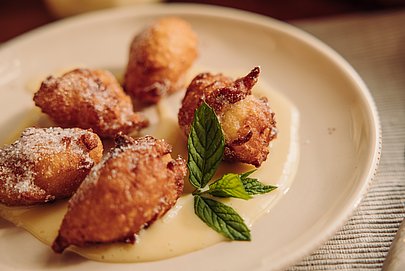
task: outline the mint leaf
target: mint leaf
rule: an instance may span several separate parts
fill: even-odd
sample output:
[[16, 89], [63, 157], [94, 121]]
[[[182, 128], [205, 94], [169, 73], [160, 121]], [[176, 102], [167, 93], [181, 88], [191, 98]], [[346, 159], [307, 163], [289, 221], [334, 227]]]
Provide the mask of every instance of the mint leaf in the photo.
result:
[[249, 178], [248, 176], [252, 174], [255, 170], [252, 171], [248, 172], [247, 172], [243, 174], [239, 175], [242, 183], [247, 194], [252, 195], [263, 194], [268, 193], [276, 189], [278, 187], [276, 186], [270, 185], [266, 185], [258, 181], [257, 179], [253, 178]]
[[220, 202], [207, 198], [196, 195], [194, 197], [194, 210], [197, 216], [204, 222], [213, 229], [228, 238], [232, 240], [245, 241], [250, 241], [250, 230], [245, 224], [243, 220], [237, 213], [234, 209]]
[[189, 178], [192, 185], [197, 188], [202, 188], [206, 186], [215, 173], [218, 166], [222, 159], [223, 155], [225, 142], [223, 133], [219, 122], [212, 108], [210, 108], [205, 102], [196, 110], [188, 139], [188, 162], [187, 164], [190, 174]]
[[209, 186], [209, 190], [206, 192], [214, 196], [221, 197], [230, 197], [239, 198], [247, 200], [251, 198], [251, 195], [247, 193], [245, 189], [244, 184], [241, 179], [239, 174], [232, 173], [228, 173], [221, 178], [210, 185]]
[[243, 179], [247, 178], [249, 176], [257, 170], [255, 169], [250, 171], [249, 171], [242, 174], [240, 174], [240, 177]]

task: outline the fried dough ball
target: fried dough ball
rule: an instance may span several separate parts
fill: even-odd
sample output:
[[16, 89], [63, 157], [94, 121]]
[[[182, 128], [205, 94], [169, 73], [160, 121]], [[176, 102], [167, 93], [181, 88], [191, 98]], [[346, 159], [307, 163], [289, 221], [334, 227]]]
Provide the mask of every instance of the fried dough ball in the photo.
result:
[[61, 252], [70, 245], [83, 246], [94, 243], [127, 242], [133, 242], [137, 233], [142, 229], [147, 227], [163, 215], [175, 204], [183, 189], [186, 166], [184, 160], [180, 157], [174, 161], [170, 155], [171, 147], [162, 140], [158, 140], [149, 136], [141, 138], [135, 140], [127, 136], [119, 136], [116, 140], [116, 146], [91, 172], [70, 200], [68, 206], [68, 210], [64, 218], [57, 237], [54, 242], [52, 247], [54, 251]]
[[177, 17], [166, 17], [158, 20], [145, 29], [135, 37], [130, 46], [129, 59], [125, 75], [124, 84], [124, 89], [133, 97], [143, 103], [157, 103], [166, 93], [170, 94], [184, 86], [184, 79], [186, 71], [190, 68], [197, 56], [197, 38], [189, 23]]
[[255, 67], [247, 76], [238, 79], [234, 81], [229, 77], [219, 74], [214, 75], [209, 73], [203, 73], [196, 76], [190, 84], [184, 97], [182, 103], [178, 116], [180, 126], [186, 135], [188, 135], [195, 111], [201, 104], [204, 101], [213, 108], [217, 115], [224, 133], [225, 139], [225, 144], [224, 159], [232, 161], [237, 161], [250, 164], [259, 167], [263, 161], [265, 161], [269, 152], [269, 144], [276, 136], [277, 132], [274, 114], [270, 108], [266, 97], [257, 98], [251, 94], [251, 89], [257, 82], [260, 71], [259, 67]]
[[101, 160], [103, 149], [102, 144], [98, 136], [90, 131], [76, 128], [70, 129], [64, 129], [58, 128], [28, 128], [24, 130], [19, 140], [12, 144], [4, 147], [0, 151], [0, 202], [9, 206], [37, 204], [71, 196], [75, 191], [93, 166]]
[[50, 116], [55, 122], [64, 127], [78, 127], [86, 129], [91, 128], [96, 133], [102, 137], [113, 137], [120, 132], [127, 134], [133, 130], [138, 130], [147, 126], [148, 122], [141, 113], [134, 113], [132, 103], [130, 97], [126, 95], [113, 75], [109, 72], [105, 70], [76, 69], [66, 73], [58, 78], [51, 76], [42, 82], [39, 90], [35, 93], [34, 98], [35, 104], [42, 109], [42, 111]]

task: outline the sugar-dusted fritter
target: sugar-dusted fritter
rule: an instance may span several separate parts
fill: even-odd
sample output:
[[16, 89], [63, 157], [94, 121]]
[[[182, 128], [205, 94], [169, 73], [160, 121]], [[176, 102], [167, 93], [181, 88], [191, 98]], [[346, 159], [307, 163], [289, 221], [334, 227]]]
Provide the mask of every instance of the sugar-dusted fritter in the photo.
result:
[[180, 157], [175, 160], [171, 158], [171, 146], [161, 140], [148, 136], [134, 140], [127, 136], [119, 136], [116, 140], [116, 146], [103, 159], [101, 163], [95, 166], [74, 195], [69, 201], [68, 210], [64, 218], [57, 237], [54, 242], [52, 247], [54, 251], [61, 252], [70, 245], [83, 246], [94, 243], [127, 242], [133, 242], [137, 233], [142, 229], [147, 227], [164, 214], [175, 204], [183, 189], [186, 168], [184, 160]]
[[126, 95], [114, 76], [110, 72], [105, 70], [76, 69], [56, 78], [51, 76], [42, 82], [39, 90], [35, 93], [34, 98], [35, 104], [41, 108], [43, 112], [47, 114], [59, 125], [65, 127], [78, 127], [86, 129], [91, 128], [96, 133], [102, 137], [113, 137], [120, 132], [126, 134], [134, 130], [138, 130], [148, 125], [147, 121], [141, 113], [134, 113], [133, 106], [130, 97]]
[[224, 158], [227, 160], [236, 161], [251, 164], [257, 167], [266, 159], [269, 152], [269, 144], [276, 136], [277, 132], [274, 114], [270, 108], [266, 97], [257, 98], [251, 94], [251, 90], [258, 80], [260, 70], [257, 66], [246, 76], [238, 79], [234, 81], [229, 77], [219, 74], [204, 73], [197, 75], [189, 85], [178, 114], [179, 124], [187, 136], [195, 113], [195, 111], [201, 104], [204, 101], [213, 108], [217, 115], [224, 133], [226, 146], [225, 147]]
[[57, 199], [69, 197], [73, 194], [93, 166], [101, 160], [103, 149], [102, 143], [97, 135], [90, 131], [76, 128], [68, 129], [63, 129], [58, 128], [28, 128], [24, 130], [20, 138], [14, 143], [0, 149], [0, 202], [4, 204], [12, 206], [21, 205], [28, 205], [48, 202]]
[[125, 75], [124, 88], [131, 96], [143, 103], [157, 103], [165, 94], [174, 92], [184, 86], [184, 79], [186, 71], [190, 68], [197, 56], [197, 38], [189, 23], [180, 18], [174, 17], [164, 17], [154, 22], [136, 36], [131, 43], [128, 63]]

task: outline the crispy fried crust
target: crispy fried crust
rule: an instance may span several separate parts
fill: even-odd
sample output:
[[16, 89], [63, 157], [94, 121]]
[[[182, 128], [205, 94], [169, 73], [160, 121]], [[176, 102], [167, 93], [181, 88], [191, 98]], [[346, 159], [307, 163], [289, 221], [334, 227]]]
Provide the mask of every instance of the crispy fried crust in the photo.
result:
[[93, 169], [76, 193], [69, 201], [68, 210], [63, 220], [59, 233], [52, 247], [57, 252], [61, 252], [70, 245], [83, 246], [94, 243], [126, 242], [134, 240], [134, 235], [144, 228], [148, 226], [165, 213], [175, 204], [183, 189], [183, 179], [186, 174], [186, 168], [184, 160], [180, 158], [173, 160], [170, 155], [171, 147], [162, 140], [157, 140], [149, 136], [141, 138], [135, 140], [126, 136], [119, 136], [116, 141], [117, 146], [104, 158], [102, 162]]
[[265, 97], [257, 98], [251, 95], [251, 90], [258, 80], [260, 69], [256, 67], [246, 76], [233, 81], [232, 79], [221, 74], [214, 75], [209, 73], [203, 73], [196, 76], [190, 84], [185, 95], [182, 102], [182, 106], [179, 111], [178, 118], [179, 124], [186, 135], [188, 135], [195, 111], [201, 104], [204, 101], [214, 109], [218, 117], [225, 135], [225, 144], [226, 142], [224, 157], [226, 160], [237, 161], [250, 164], [259, 167], [263, 161], [265, 161], [269, 152], [269, 143], [276, 137], [277, 131], [274, 116]]
[[145, 29], [135, 37], [131, 44], [127, 69], [125, 74], [124, 89], [136, 99], [144, 103], [156, 103], [167, 93], [173, 92], [184, 86], [184, 77], [185, 73], [191, 66], [197, 56], [197, 38], [189, 23], [177, 17], [165, 17], [155, 22]]
[[131, 100], [124, 92], [114, 77], [110, 72], [103, 70], [75, 69], [58, 78], [51, 76], [42, 82], [40, 89], [35, 93], [34, 98], [35, 104], [42, 109], [42, 111], [50, 116], [55, 122], [64, 127], [78, 127], [86, 129], [91, 128], [98, 134], [103, 137], [113, 137], [120, 132], [127, 134], [133, 130], [138, 130], [147, 126], [148, 122], [141, 113], [134, 113]]
[[10, 145], [0, 149], [0, 202], [7, 205], [28, 205], [46, 202], [71, 196], [75, 191], [93, 166], [101, 160], [103, 149], [102, 143], [97, 135], [89, 131], [76, 128], [72, 129], [52, 128], [27, 128], [22, 134], [19, 140]]

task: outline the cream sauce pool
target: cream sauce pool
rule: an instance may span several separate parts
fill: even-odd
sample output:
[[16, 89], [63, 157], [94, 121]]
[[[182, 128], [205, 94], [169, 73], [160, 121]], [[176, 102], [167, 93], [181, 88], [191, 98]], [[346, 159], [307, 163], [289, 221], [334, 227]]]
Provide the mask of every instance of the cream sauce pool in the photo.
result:
[[[214, 231], [202, 222], [194, 213], [190, 186], [187, 180], [184, 194], [177, 203], [165, 216], [158, 220], [147, 229], [143, 230], [138, 234], [134, 245], [117, 243], [91, 246], [85, 248], [71, 247], [70, 250], [92, 260], [110, 262], [139, 262], [159, 260], [184, 254], [207, 247], [225, 240], [222, 236]], [[251, 228], [256, 220], [270, 212], [271, 208], [288, 190], [292, 183], [298, 163], [299, 152], [298, 145], [298, 134], [299, 114], [293, 104], [281, 94], [260, 82], [253, 90], [254, 95], [268, 97], [271, 107], [276, 114], [278, 137], [271, 144], [270, 157], [251, 175], [263, 183], [276, 184], [279, 188], [267, 195], [260, 195], [250, 200], [246, 201], [239, 199], [225, 199], [224, 202], [236, 209], [243, 218], [246, 224]], [[60, 201], [55, 203], [33, 207], [7, 207], [0, 204], [0, 216], [23, 228], [47, 245], [51, 245], [56, 236], [66, 210], [67, 201]], [[159, 138], [163, 138], [169, 143], [173, 145], [173, 157], [180, 155], [186, 158], [186, 139], [181, 133], [177, 123], [177, 114], [183, 94], [178, 93], [163, 100], [158, 106], [146, 108], [145, 112], [151, 120], [151, 126], [142, 132], [142, 134], [149, 134]], [[223, 163], [217, 173], [218, 176], [228, 172], [241, 173], [254, 168], [240, 164]], [[43, 116], [38, 118], [36, 123], [31, 122], [29, 126], [38, 125], [43, 120]], [[18, 137], [19, 133], [14, 138]]]

